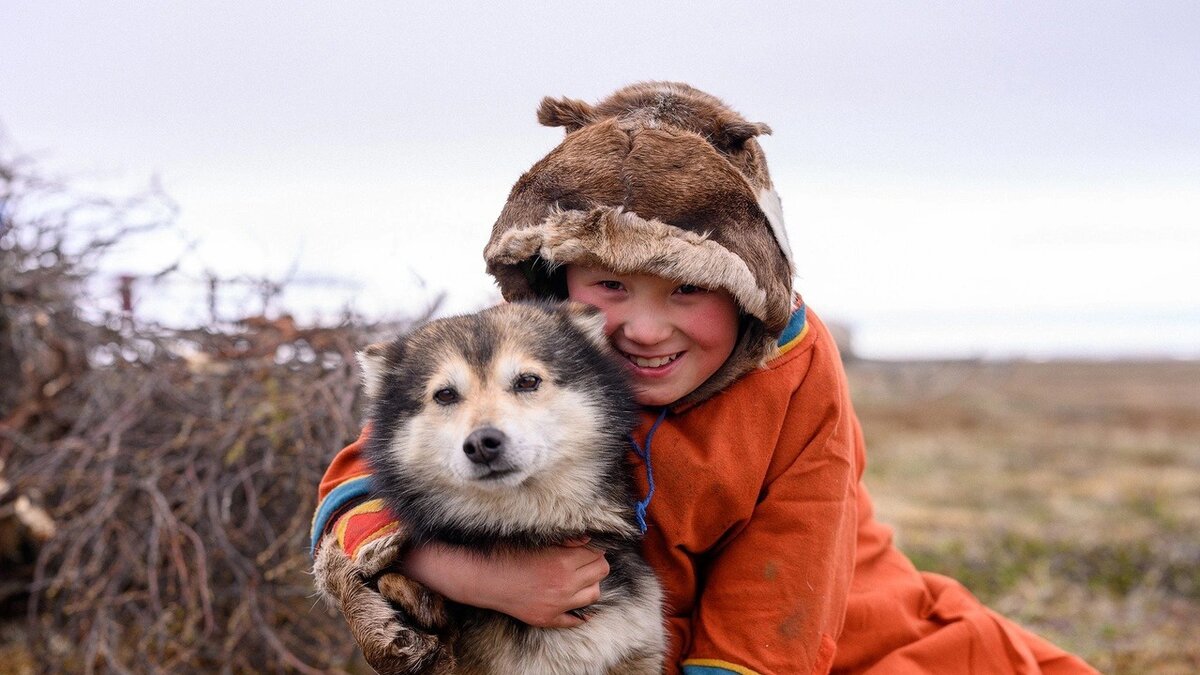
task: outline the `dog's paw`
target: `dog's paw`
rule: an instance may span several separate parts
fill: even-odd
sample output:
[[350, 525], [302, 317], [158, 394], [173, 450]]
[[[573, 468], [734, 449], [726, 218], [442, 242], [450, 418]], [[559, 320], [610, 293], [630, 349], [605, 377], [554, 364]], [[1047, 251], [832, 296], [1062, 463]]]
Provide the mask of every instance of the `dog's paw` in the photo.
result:
[[434, 635], [417, 631], [394, 619], [382, 625], [363, 626], [361, 631], [351, 628], [367, 662], [381, 675], [441, 675], [453, 672], [454, 661], [444, 643]]
[[402, 609], [406, 613], [422, 628], [434, 632], [440, 632], [447, 626], [448, 620], [443, 597], [432, 592], [424, 586], [398, 573], [385, 573], [378, 578], [377, 583], [380, 594]]

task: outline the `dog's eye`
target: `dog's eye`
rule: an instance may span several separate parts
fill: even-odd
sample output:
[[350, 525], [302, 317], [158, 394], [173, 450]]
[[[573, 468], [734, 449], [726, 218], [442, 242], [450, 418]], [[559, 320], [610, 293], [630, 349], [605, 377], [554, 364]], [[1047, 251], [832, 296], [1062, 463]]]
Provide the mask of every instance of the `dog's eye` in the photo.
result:
[[513, 389], [519, 392], [527, 392], [537, 390], [542, 380], [538, 376], [530, 374], [519, 375], [514, 382]]
[[434, 393], [433, 398], [438, 404], [445, 405], [449, 405], [459, 401], [459, 394], [454, 388], [444, 388]]

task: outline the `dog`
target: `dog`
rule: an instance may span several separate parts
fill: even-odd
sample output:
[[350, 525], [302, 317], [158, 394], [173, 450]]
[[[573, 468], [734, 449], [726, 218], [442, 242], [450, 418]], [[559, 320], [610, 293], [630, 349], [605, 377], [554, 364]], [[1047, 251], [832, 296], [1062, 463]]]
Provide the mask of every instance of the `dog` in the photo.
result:
[[359, 353], [372, 430], [363, 454], [374, 470], [373, 491], [401, 519], [406, 547], [441, 541], [483, 553], [548, 546], [585, 536], [605, 551], [611, 572], [601, 583], [601, 600], [576, 612], [587, 620], [574, 628], [535, 628], [496, 612], [452, 603], [396, 573], [379, 578], [379, 591], [393, 602], [409, 635], [396, 660], [396, 672], [573, 674], [661, 673], [665, 645], [660, 586], [639, 552], [640, 530], [634, 513], [635, 495], [627, 453], [637, 410], [627, 376], [608, 343], [600, 310], [577, 303], [525, 302], [500, 305], [475, 314], [432, 321], [390, 342], [371, 346]]

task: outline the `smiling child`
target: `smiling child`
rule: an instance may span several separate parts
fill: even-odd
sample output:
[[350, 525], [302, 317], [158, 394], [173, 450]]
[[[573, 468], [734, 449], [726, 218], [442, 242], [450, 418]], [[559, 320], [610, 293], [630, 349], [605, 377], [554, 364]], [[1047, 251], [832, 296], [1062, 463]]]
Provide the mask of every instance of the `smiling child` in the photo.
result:
[[[792, 289], [792, 258], [779, 206], [756, 135], [770, 132], [766, 125], [749, 122], [712, 96], [678, 83], [648, 83], [627, 87], [595, 105], [569, 99], [543, 100], [538, 119], [568, 131], [563, 142], [519, 179], [494, 227], [484, 256], [506, 299], [569, 298], [601, 308], [610, 343], [626, 362], [644, 412], [631, 457], [642, 496], [650, 495], [643, 552], [664, 585], [669, 644], [667, 672], [692, 675], [772, 673], [1091, 673], [1086, 664], [986, 608], [953, 579], [918, 571], [892, 543], [892, 531], [874, 519], [872, 503], [862, 481], [866, 452], [836, 347], [827, 329]], [[480, 558], [441, 544], [400, 553], [387, 536], [394, 519], [367, 499], [361, 439], [338, 454], [321, 485], [313, 542], [330, 555], [348, 555], [367, 576], [389, 565], [457, 602], [495, 609], [533, 625], [568, 629], [581, 621], [568, 611], [594, 600], [607, 569], [602, 553], [576, 541], [536, 551]]]

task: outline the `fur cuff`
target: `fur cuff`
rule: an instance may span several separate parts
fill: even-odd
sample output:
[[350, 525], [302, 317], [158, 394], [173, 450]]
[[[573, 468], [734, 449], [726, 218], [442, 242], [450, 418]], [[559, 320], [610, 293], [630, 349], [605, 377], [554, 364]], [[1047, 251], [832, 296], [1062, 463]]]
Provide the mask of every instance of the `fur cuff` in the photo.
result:
[[371, 541], [358, 548], [355, 555], [355, 563], [362, 575], [368, 578], [372, 578], [397, 563], [400, 559], [405, 538], [402, 534], [398, 533], [381, 537]]

